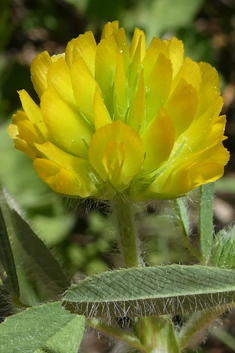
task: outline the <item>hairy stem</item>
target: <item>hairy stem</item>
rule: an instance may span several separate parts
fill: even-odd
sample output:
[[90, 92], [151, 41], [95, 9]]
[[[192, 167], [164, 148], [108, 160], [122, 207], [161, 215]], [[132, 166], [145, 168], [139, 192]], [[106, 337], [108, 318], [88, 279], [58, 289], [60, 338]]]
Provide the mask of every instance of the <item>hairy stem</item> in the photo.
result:
[[117, 196], [112, 203], [113, 213], [113, 217], [117, 232], [119, 247], [121, 254], [123, 258], [124, 265], [127, 267], [137, 267], [141, 265], [141, 262], [139, 246], [139, 241], [136, 227], [135, 223], [133, 205], [129, 201], [125, 199], [121, 196]]
[[135, 336], [126, 332], [120, 328], [108, 325], [100, 320], [95, 318], [93, 318], [87, 320], [87, 325], [99, 331], [116, 338], [121, 340], [126, 343], [130, 346], [139, 350], [143, 353], [147, 353], [143, 346], [141, 344], [138, 338]]

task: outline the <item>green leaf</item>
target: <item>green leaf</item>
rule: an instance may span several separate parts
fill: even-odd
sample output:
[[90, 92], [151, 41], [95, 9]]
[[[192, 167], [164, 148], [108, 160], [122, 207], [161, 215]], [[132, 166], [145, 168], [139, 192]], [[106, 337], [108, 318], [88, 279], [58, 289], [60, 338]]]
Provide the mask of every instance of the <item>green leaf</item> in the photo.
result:
[[213, 241], [213, 209], [214, 187], [214, 183], [209, 183], [200, 187], [201, 196], [200, 197], [200, 214], [199, 218], [200, 236], [200, 244], [201, 254], [204, 258], [206, 260], [210, 256], [210, 252]]
[[190, 229], [189, 214], [187, 210], [187, 206], [186, 201], [184, 198], [178, 198], [176, 199], [171, 201], [172, 206], [175, 214], [176, 215], [179, 226], [182, 232], [184, 245], [188, 248], [188, 250], [200, 261], [198, 262], [202, 262], [204, 261], [203, 257], [199, 254], [197, 250], [191, 245], [190, 240]]
[[[4, 193], [0, 191], [0, 199], [3, 215], [10, 240], [15, 263], [16, 263], [18, 277], [21, 277], [20, 286], [21, 290], [23, 286], [27, 286], [27, 283], [21, 283], [30, 278], [33, 285], [38, 287], [39, 291], [43, 292], [45, 297], [54, 298], [63, 293], [65, 289], [70, 285], [59, 265], [45, 245], [37, 236], [26, 222], [15, 209], [9, 207]], [[28, 288], [24, 288], [25, 295], [27, 296]], [[23, 302], [27, 302], [27, 300], [23, 300]], [[29, 305], [34, 304], [29, 302]]]
[[62, 304], [57, 302], [55, 303], [50, 303], [28, 309], [20, 313], [7, 318], [0, 326], [0, 352], [9, 353], [23, 352], [32, 353], [77, 353], [83, 335], [84, 329], [85, 321], [83, 316], [74, 315], [67, 311], [60, 305]]
[[65, 295], [64, 299], [69, 308], [77, 313], [81, 313], [86, 316], [106, 316], [111, 317], [128, 316], [133, 317], [153, 315], [172, 314], [204, 310], [211, 307], [234, 302], [235, 296], [235, 271], [222, 269], [213, 267], [169, 265], [169, 266], [138, 268], [125, 269], [117, 271], [107, 272], [94, 276], [88, 277], [78, 283], [69, 289]]
[[11, 292], [19, 297], [20, 294], [18, 280], [15, 265], [14, 258], [12, 252], [11, 247], [6, 228], [5, 223], [2, 212], [1, 207], [0, 208], [0, 261], [2, 264], [6, 272], [10, 288], [9, 288]]
[[167, 319], [163, 317], [151, 317], [151, 321], [154, 322], [155, 320], [155, 328], [153, 338], [157, 336], [156, 341], [156, 349], [157, 347], [156, 352], [165, 352], [176, 353], [180, 353], [176, 336], [176, 333], [174, 329], [172, 321], [168, 317]]
[[213, 322], [226, 311], [235, 306], [231, 303], [229, 304], [221, 305], [216, 307], [208, 308], [210, 309], [199, 311], [189, 315], [189, 319], [183, 326], [178, 336], [178, 342], [181, 349], [187, 348], [191, 348], [195, 347], [195, 343], [199, 344], [205, 337], [206, 331]]
[[230, 269], [235, 268], [235, 226], [234, 226], [227, 230], [223, 229], [217, 234], [212, 247], [211, 256], [210, 261], [212, 266], [230, 268]]
[[143, 350], [143, 352], [149, 352], [180, 353], [177, 339], [176, 334], [173, 323], [170, 317], [168, 315], [164, 316], [155, 316], [136, 318], [132, 319], [133, 330], [138, 337], [141, 343], [146, 350]]
[[189, 214], [188, 216], [187, 206], [186, 202], [184, 198], [177, 198], [176, 200], [172, 201], [173, 208], [176, 214], [179, 225], [183, 233], [183, 236], [187, 238], [188, 238], [190, 231]]

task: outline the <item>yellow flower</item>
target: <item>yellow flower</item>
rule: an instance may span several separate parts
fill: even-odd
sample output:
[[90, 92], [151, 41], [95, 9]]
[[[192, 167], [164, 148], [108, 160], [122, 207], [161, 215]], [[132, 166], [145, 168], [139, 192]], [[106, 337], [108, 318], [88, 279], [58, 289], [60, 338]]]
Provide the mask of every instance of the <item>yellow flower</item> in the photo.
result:
[[135, 200], [142, 200], [177, 197], [205, 183], [214, 181], [223, 175], [224, 168], [229, 158], [229, 152], [223, 147], [225, 116], [219, 116], [223, 103], [219, 88], [219, 79], [216, 70], [206, 63], [197, 63], [188, 58], [184, 58], [184, 44], [174, 36], [170, 41], [153, 38], [147, 50], [144, 31], [136, 29], [129, 47], [124, 29], [118, 27], [118, 22], [107, 23], [102, 32], [101, 40], [97, 45], [91, 31], [69, 42], [64, 54], [51, 56], [46, 51], [37, 56], [32, 63], [31, 72], [33, 85], [40, 99], [39, 108], [24, 90], [19, 92], [24, 112], [17, 111], [8, 130], [10, 136], [15, 142], [15, 147], [30, 155], [37, 174], [55, 191], [62, 194], [78, 197], [93, 197], [107, 199], [112, 199], [118, 191]]

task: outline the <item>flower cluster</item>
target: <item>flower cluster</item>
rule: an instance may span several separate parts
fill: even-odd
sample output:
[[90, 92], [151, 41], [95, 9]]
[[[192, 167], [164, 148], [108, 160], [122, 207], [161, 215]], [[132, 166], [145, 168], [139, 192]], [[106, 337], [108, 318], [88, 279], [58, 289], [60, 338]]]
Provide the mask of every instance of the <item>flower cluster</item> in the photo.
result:
[[46, 51], [38, 55], [32, 62], [31, 72], [33, 85], [40, 99], [39, 108], [24, 90], [19, 92], [24, 111], [17, 111], [8, 130], [10, 136], [15, 142], [15, 147], [29, 155], [38, 174], [55, 192], [76, 197], [93, 197], [107, 199], [112, 199], [117, 192], [122, 192], [132, 199], [139, 200], [177, 197], [205, 183], [214, 181], [222, 176], [230, 154], [222, 145], [225, 122], [225, 116], [219, 116], [223, 103], [219, 88], [219, 79], [216, 70], [206, 63], [197, 63], [188, 58], [184, 58], [184, 47], [182, 42], [174, 37], [170, 41], [153, 38], [147, 50], [144, 32], [136, 28], [130, 46], [128, 45], [124, 29], [119, 29], [118, 22], [111, 22], [104, 27], [100, 41], [97, 45], [92, 32], [88, 32], [69, 42], [64, 54], [51, 56]]

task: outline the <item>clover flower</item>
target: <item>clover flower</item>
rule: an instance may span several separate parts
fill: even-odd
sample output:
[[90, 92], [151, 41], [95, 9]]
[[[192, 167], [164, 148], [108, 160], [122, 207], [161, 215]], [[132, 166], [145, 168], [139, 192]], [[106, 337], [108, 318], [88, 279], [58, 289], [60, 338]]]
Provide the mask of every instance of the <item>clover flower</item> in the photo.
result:
[[69, 42], [64, 54], [51, 56], [46, 51], [38, 55], [32, 62], [31, 71], [33, 85], [40, 99], [39, 108], [24, 90], [19, 92], [24, 111], [17, 111], [8, 130], [10, 136], [15, 142], [15, 147], [29, 155], [37, 173], [55, 192], [76, 197], [91, 197], [112, 199], [118, 191], [135, 200], [143, 200], [178, 197], [203, 184], [215, 181], [223, 175], [224, 167], [228, 161], [229, 154], [222, 144], [226, 116], [219, 116], [223, 103], [219, 88], [219, 79], [216, 70], [206, 63], [197, 63], [188, 58], [184, 58], [184, 47], [182, 42], [174, 37], [170, 41], [153, 38], [147, 50], [144, 32], [136, 28], [129, 47], [124, 29], [119, 29], [118, 22], [105, 24], [100, 41], [97, 45], [92, 32], [88, 32]]

